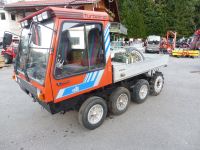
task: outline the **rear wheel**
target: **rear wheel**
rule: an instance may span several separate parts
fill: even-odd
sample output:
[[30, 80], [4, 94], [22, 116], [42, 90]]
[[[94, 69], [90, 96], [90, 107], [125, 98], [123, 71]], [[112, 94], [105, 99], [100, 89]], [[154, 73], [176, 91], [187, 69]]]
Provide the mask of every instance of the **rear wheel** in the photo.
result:
[[139, 104], [145, 102], [145, 101], [147, 98], [149, 94], [149, 84], [147, 80], [142, 79], [140, 80], [136, 83], [136, 84], [133, 89], [132, 96], [132, 100], [135, 102]]
[[5, 64], [9, 64], [12, 63], [12, 57], [10, 55], [6, 54], [4, 54], [4, 58]]
[[150, 81], [150, 94], [154, 96], [156, 96], [160, 94], [162, 90], [164, 83], [164, 78], [162, 73], [160, 72], [156, 72], [153, 76], [151, 80]]
[[102, 124], [106, 117], [107, 113], [107, 106], [106, 102], [102, 98], [94, 96], [89, 98], [82, 104], [82, 105], [79, 111], [79, 117], [78, 115], [79, 121], [79, 123], [86, 128], [92, 130], [98, 127]]
[[127, 110], [130, 103], [130, 94], [129, 90], [123, 87], [119, 87], [115, 89], [111, 94], [109, 100], [109, 111], [114, 115], [120, 115], [126, 111]]

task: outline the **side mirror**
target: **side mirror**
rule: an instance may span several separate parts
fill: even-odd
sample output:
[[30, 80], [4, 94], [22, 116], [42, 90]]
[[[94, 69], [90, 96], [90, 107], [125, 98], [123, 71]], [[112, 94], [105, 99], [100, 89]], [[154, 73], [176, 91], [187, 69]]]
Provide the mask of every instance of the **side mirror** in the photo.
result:
[[4, 33], [3, 42], [3, 49], [6, 49], [6, 46], [11, 44], [12, 42], [12, 34], [4, 32], [6, 33]]

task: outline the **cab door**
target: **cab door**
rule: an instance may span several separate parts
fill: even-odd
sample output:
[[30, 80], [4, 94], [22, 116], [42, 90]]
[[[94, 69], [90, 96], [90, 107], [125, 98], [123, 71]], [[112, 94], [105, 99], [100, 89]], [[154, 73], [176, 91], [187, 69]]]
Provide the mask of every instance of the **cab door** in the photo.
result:
[[100, 22], [78, 21], [73, 21], [61, 20], [60, 24], [61, 26], [59, 33], [58, 40], [55, 57], [53, 69], [52, 74], [52, 86], [54, 98], [54, 102], [59, 102], [79, 95], [104, 85], [107, 82], [105, 81], [102, 82], [104, 74], [106, 77], [105, 65], [106, 67], [106, 62], [104, 46], [104, 39], [103, 24]]

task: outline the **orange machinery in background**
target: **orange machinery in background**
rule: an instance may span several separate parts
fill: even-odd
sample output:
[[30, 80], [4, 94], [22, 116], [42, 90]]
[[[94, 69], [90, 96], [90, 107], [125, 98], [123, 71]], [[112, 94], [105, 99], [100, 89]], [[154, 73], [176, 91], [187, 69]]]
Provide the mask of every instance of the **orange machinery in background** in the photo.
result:
[[169, 31], [168, 30], [166, 37], [167, 38], [163, 38], [161, 43], [160, 50], [161, 48], [161, 52], [166, 53], [167, 53], [171, 54], [174, 49], [175, 49], [176, 45], [177, 32]]
[[171, 54], [172, 56], [181, 57], [198, 57], [200, 54], [199, 49], [200, 51], [200, 29], [196, 31], [195, 32], [192, 39], [191, 43], [189, 43], [189, 47], [187, 48], [182, 48], [184, 47], [180, 48], [174, 49]]

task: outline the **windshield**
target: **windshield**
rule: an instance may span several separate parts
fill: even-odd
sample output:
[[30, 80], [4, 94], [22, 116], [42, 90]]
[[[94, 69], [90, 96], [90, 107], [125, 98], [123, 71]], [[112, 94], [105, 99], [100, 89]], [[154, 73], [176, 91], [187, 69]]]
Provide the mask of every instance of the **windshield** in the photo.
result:
[[148, 44], [152, 44], [156, 45], [160, 44], [161, 39], [160, 36], [150, 36], [147, 38]]
[[21, 38], [20, 47], [19, 57], [18, 59], [17, 68], [19, 71], [26, 72], [29, 78], [30, 78], [36, 81], [41, 84], [44, 84], [45, 74], [46, 76], [46, 71], [51, 44], [53, 32], [53, 29], [52, 31], [54, 25], [53, 21], [49, 21], [41, 24], [33, 23], [30, 29], [23, 29]]
[[148, 41], [148, 44], [153, 44], [157, 45], [160, 44], [160, 41]]

